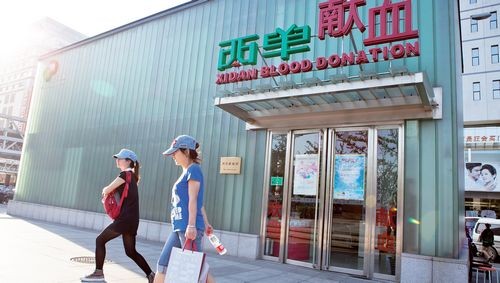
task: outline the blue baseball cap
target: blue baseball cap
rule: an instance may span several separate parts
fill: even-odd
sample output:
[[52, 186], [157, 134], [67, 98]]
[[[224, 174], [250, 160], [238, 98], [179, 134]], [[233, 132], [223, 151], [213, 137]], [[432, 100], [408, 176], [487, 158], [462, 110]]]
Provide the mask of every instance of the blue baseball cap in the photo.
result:
[[135, 162], [137, 161], [137, 157], [135, 153], [132, 151], [128, 149], [121, 149], [119, 153], [112, 156], [115, 158], [120, 159], [127, 159], [127, 158]]
[[163, 155], [171, 155], [180, 149], [185, 149], [196, 150], [196, 146], [197, 142], [196, 141], [193, 137], [186, 135], [181, 135], [176, 138], [175, 138], [170, 147], [170, 148], [163, 152]]

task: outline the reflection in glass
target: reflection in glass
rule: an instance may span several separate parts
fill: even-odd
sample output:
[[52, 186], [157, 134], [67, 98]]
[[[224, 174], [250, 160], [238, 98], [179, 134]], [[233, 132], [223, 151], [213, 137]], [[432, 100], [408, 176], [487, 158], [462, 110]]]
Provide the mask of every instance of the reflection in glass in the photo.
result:
[[277, 134], [272, 136], [271, 147], [270, 176], [268, 195], [268, 200], [265, 242], [264, 251], [264, 255], [278, 257], [279, 253], [281, 229], [281, 224], [283, 213], [282, 205], [283, 203], [283, 192], [287, 138], [287, 134]]
[[376, 242], [375, 247], [375, 265], [374, 272], [384, 274], [395, 275], [396, 249], [397, 206], [398, 176], [398, 129], [389, 129], [385, 130], [378, 130], [377, 139], [377, 194], [376, 217], [375, 237]]

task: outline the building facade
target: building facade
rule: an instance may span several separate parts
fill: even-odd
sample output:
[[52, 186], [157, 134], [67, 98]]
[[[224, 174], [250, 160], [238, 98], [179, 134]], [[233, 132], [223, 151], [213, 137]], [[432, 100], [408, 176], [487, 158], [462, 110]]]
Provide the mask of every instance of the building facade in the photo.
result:
[[499, 136], [500, 126], [500, 65], [499, 56], [500, 30], [498, 22], [498, 14], [500, 10], [500, 1], [484, 1], [464, 0], [460, 2], [461, 8], [461, 18], [463, 65], [463, 82], [465, 159], [466, 163], [465, 173], [466, 177], [465, 186], [465, 192], [466, 217], [488, 217], [497, 218], [500, 213], [500, 185], [497, 186], [496, 171], [500, 169], [500, 141]]
[[82, 40], [85, 36], [49, 18], [45, 18], [35, 22], [22, 31], [19, 39], [10, 41], [5, 45], [15, 44], [16, 48], [5, 54], [1, 54], [0, 61], [0, 131], [1, 135], [0, 158], [0, 184], [15, 184], [23, 142], [23, 138], [26, 126], [39, 56], [73, 43]]
[[264, 1], [200, 0], [190, 2], [45, 55], [40, 62], [28, 124], [16, 199], [9, 204], [9, 213], [97, 229], [106, 224], [100, 201], [100, 191], [117, 173], [111, 155], [124, 146], [136, 151], [142, 164], [140, 235], [148, 239], [164, 241], [169, 228], [170, 188], [180, 173], [171, 160], [162, 157], [161, 153], [178, 134], [189, 134], [197, 138], [201, 145], [206, 183], [205, 206], [210, 219], [230, 254], [380, 279], [407, 282], [467, 282], [466, 262], [460, 258], [464, 228], [460, 216], [464, 215], [463, 172], [462, 104], [459, 59], [458, 5], [453, 1]]
[[[24, 39], [21, 45], [6, 58], [2, 58], [0, 69], [0, 109], [2, 114], [19, 118], [27, 119], [31, 97], [39, 56], [58, 49], [84, 39], [86, 36], [60, 23], [49, 18], [44, 18], [30, 25], [24, 32]], [[16, 123], [22, 133], [25, 131], [25, 123]], [[2, 128], [6, 126], [6, 121], [1, 120], [0, 125]]]

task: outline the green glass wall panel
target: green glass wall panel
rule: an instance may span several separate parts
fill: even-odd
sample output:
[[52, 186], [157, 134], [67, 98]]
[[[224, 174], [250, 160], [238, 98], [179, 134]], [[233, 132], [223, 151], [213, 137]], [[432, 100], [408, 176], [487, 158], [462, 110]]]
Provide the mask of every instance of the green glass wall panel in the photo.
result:
[[[456, 55], [456, 47], [459, 42], [455, 35], [457, 26], [454, 21], [457, 5], [454, 1], [418, 1], [420, 7], [426, 7], [426, 12], [419, 15], [421, 38], [421, 51], [420, 66], [421, 70], [426, 72], [433, 86], [443, 88], [443, 119], [434, 121], [422, 121], [418, 123], [411, 121], [406, 123], [408, 131], [406, 138], [405, 203], [405, 239], [404, 250], [408, 252], [434, 256], [449, 257], [457, 257], [460, 249], [460, 243], [463, 233], [458, 223], [463, 211], [463, 199], [459, 197], [460, 193], [459, 181], [460, 175], [460, 153], [458, 135], [463, 126], [461, 110], [457, 111], [462, 104], [460, 95], [456, 95], [457, 91], [457, 78]], [[414, 205], [413, 201], [418, 202], [418, 206]]]

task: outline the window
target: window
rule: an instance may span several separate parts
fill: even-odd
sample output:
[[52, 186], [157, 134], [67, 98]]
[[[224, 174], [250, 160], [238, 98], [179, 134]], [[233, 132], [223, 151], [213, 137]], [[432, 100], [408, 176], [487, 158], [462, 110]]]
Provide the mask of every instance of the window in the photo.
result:
[[387, 22], [387, 34], [391, 34], [393, 33], [392, 28], [393, 24], [392, 26], [393, 19], [392, 21], [392, 17], [388, 17]]
[[[490, 228], [495, 236], [500, 236], [500, 225], [498, 225], [492, 224]], [[486, 228], [485, 224], [480, 223], [480, 224], [477, 225], [475, 232], [476, 234], [480, 235], [482, 231]]]
[[497, 29], [498, 26], [497, 21], [497, 12], [495, 11], [496, 12], [491, 12], [490, 21], [490, 29]]
[[473, 99], [474, 101], [478, 101], [481, 100], [480, 85], [480, 83], [478, 82], [474, 82], [473, 85]]
[[476, 4], [477, 2], [477, 0], [469, 0], [469, 4]]
[[474, 19], [471, 19], [471, 33], [478, 32], [478, 21]]
[[15, 94], [12, 94], [10, 98], [10, 103], [13, 103], [15, 100]]
[[479, 64], [479, 48], [473, 48], [472, 51], [472, 66], [478, 66]]
[[494, 80], [493, 83], [493, 99], [500, 99], [500, 80]]
[[491, 63], [494, 64], [499, 63], [499, 46], [497, 45], [492, 45], [491, 48]]

